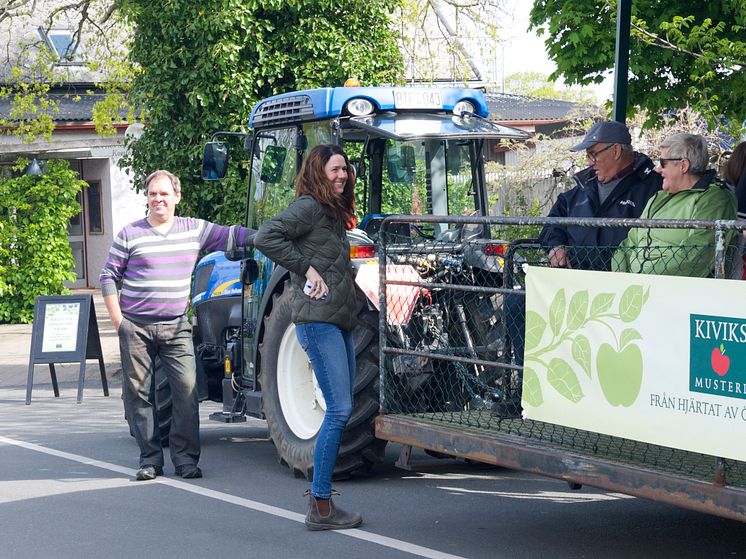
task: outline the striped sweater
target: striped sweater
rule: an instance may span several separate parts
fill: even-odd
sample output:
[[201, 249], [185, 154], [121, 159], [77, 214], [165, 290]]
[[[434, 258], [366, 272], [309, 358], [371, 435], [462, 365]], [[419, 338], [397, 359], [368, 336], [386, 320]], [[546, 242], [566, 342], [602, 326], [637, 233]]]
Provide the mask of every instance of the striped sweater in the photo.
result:
[[[184, 315], [187, 311], [192, 271], [199, 257], [200, 251], [226, 250], [231, 227], [218, 225], [199, 219], [175, 216], [172, 228], [165, 234], [158, 232], [144, 218], [125, 226], [115, 238], [99, 278], [103, 296], [116, 295], [118, 286], [121, 282], [120, 304], [124, 317], [140, 323], [152, 323], [171, 320]], [[243, 245], [247, 229], [235, 226], [236, 245]]]

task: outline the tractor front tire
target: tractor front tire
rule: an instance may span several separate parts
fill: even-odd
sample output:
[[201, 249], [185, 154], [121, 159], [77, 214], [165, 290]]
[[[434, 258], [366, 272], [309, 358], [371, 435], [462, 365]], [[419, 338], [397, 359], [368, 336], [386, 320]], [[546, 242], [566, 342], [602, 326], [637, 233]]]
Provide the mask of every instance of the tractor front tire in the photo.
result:
[[[285, 282], [284, 290], [273, 295], [272, 310], [265, 318], [263, 340], [259, 347], [261, 368], [259, 377], [263, 395], [263, 411], [267, 421], [270, 436], [275, 444], [280, 462], [290, 468], [296, 476], [311, 480], [313, 475], [313, 457], [316, 440], [325, 412], [325, 403], [310, 363], [295, 334], [295, 328], [291, 320], [291, 290], [289, 282]], [[375, 464], [382, 461], [386, 442], [374, 437], [374, 421], [379, 409], [378, 314], [361, 306], [357, 327], [353, 331], [356, 351], [356, 373], [353, 412], [343, 435], [334, 471], [335, 479], [358, 473], [368, 473]]]

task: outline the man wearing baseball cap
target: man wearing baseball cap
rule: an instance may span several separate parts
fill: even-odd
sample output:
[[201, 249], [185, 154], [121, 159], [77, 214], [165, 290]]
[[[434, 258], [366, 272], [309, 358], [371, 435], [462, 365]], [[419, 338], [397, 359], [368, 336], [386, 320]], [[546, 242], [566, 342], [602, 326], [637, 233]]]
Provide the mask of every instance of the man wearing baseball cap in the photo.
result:
[[[649, 199], [661, 189], [662, 178], [654, 171], [655, 166], [648, 156], [634, 151], [631, 145], [631, 135], [624, 123], [613, 121], [604, 121], [596, 123], [589, 129], [582, 142], [572, 147], [571, 151], [585, 150], [588, 166], [573, 176], [577, 186], [559, 195], [548, 215], [553, 217], [638, 218]], [[627, 235], [628, 228], [615, 227], [545, 226], [540, 235], [540, 243], [548, 249], [551, 266], [595, 270], [608, 270], [613, 251]]]
[[[588, 166], [573, 176], [577, 186], [560, 194], [549, 213], [549, 217], [607, 218], [638, 218], [651, 197], [661, 190], [662, 178], [654, 171], [655, 165], [648, 156], [634, 151], [631, 145], [631, 136], [626, 124], [614, 121], [602, 121], [594, 124], [587, 132], [582, 142], [572, 147], [571, 151], [585, 150]], [[609, 270], [612, 256], [616, 248], [626, 237], [629, 229], [624, 227], [594, 227], [546, 225], [538, 238], [547, 251], [551, 266], [591, 270]], [[525, 318], [525, 299], [521, 296], [508, 295], [505, 300], [505, 321], [508, 334], [512, 341], [516, 365], [523, 365], [523, 342]]]

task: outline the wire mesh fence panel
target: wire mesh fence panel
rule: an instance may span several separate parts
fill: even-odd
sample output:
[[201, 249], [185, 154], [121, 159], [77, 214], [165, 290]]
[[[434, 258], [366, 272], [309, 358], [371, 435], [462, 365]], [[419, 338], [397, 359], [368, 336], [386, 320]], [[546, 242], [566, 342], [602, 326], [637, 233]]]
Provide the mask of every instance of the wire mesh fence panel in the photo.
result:
[[[566, 247], [565, 265], [592, 270], [719, 278], [739, 278], [743, 267], [741, 222], [676, 222], [625, 220], [583, 220], [540, 218], [426, 218], [410, 216], [384, 219], [379, 254], [381, 322], [381, 403], [383, 412], [480, 433], [510, 435], [553, 448], [646, 467], [711, 482], [717, 466], [729, 484], [746, 487], [746, 463], [545, 422], [523, 419], [521, 406], [526, 305], [524, 284], [532, 267], [550, 267], [555, 262], [550, 247], [523, 233], [535, 232], [537, 226], [610, 227], [638, 230], [641, 242], [632, 244]], [[491, 238], [485, 232], [510, 230], [514, 237], [511, 241]], [[668, 235], [684, 241], [665, 245], [647, 242]]]

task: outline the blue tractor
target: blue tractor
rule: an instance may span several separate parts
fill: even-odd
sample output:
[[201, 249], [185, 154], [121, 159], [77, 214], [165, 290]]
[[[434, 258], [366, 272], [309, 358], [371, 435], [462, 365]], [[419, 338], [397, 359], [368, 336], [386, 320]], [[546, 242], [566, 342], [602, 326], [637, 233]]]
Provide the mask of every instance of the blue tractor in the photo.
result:
[[[488, 215], [483, 155], [488, 142], [528, 139], [525, 132], [490, 122], [483, 92], [472, 89], [447, 88], [341, 87], [299, 91], [266, 98], [254, 107], [243, 143], [250, 159], [246, 210], [247, 226], [255, 229], [288, 206], [295, 196], [294, 180], [305, 153], [319, 143], [341, 144], [355, 166], [359, 228], [349, 231], [353, 268], [373, 261], [382, 219], [389, 214]], [[193, 294], [195, 345], [202, 377], [202, 395], [223, 401], [223, 410], [211, 418], [225, 422], [245, 420], [246, 415], [265, 418], [281, 462], [300, 476], [312, 476], [314, 443], [326, 406], [307, 357], [297, 341], [291, 322], [289, 272], [267, 260], [258, 250], [250, 249], [227, 256], [212, 254], [202, 260], [195, 271]], [[376, 303], [361, 296], [358, 325], [355, 331], [357, 362], [354, 411], [343, 438], [335, 472], [336, 476], [366, 471], [382, 459], [386, 442], [375, 438], [374, 423], [379, 407], [379, 323]], [[217, 132], [204, 149], [203, 179], [218, 180], [225, 176], [230, 155], [228, 137], [238, 134]], [[474, 339], [495, 339], [498, 301], [488, 297], [472, 297], [466, 315], [481, 318], [471, 321]], [[429, 229], [400, 225], [402, 240], [430, 239], [457, 240], [465, 231], [447, 229], [446, 224], [433, 224]], [[431, 389], [435, 374], [425, 370], [412, 372], [403, 382], [414, 392]], [[501, 280], [486, 264], [483, 277], [497, 285]], [[484, 253], [472, 256], [475, 267], [494, 257]], [[486, 228], [468, 233], [490, 239]], [[389, 333], [404, 339], [416, 334]]]

